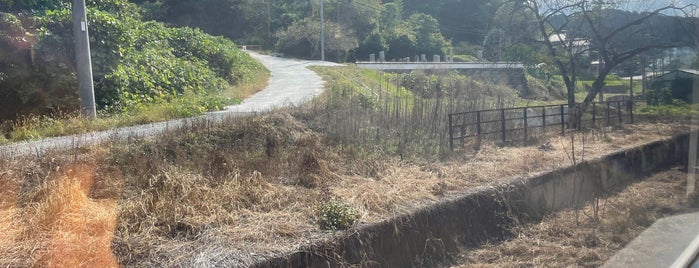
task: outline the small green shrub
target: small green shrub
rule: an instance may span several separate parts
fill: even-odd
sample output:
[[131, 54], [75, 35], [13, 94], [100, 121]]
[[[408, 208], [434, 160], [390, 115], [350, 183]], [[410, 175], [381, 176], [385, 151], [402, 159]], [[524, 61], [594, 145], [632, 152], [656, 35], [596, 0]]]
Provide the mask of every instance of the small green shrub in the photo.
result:
[[318, 223], [321, 229], [326, 230], [336, 230], [347, 229], [353, 225], [358, 217], [356, 211], [349, 205], [339, 200], [331, 199], [333, 200], [321, 203], [318, 209]]
[[673, 103], [673, 98], [672, 93], [669, 88], [663, 88], [659, 89], [650, 89], [646, 91], [645, 98], [646, 103], [653, 106], [665, 105], [669, 105]]
[[637, 113], [641, 115], [649, 115], [670, 117], [685, 116], [695, 116], [698, 115], [699, 105], [690, 105], [683, 101], [679, 100], [672, 100], [669, 104], [653, 105], [650, 104], [641, 106], [637, 109]]

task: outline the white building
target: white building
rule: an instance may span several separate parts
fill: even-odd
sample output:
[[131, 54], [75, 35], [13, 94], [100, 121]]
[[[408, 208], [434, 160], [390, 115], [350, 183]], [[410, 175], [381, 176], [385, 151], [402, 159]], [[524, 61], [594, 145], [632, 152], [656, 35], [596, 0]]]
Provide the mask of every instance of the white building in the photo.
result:
[[561, 32], [553, 34], [549, 36], [549, 40], [554, 47], [562, 47], [560, 48], [570, 47], [573, 54], [578, 54], [589, 55], [590, 41], [586, 39], [581, 38], [577, 38], [570, 40], [567, 36], [566, 31], [561, 31]]

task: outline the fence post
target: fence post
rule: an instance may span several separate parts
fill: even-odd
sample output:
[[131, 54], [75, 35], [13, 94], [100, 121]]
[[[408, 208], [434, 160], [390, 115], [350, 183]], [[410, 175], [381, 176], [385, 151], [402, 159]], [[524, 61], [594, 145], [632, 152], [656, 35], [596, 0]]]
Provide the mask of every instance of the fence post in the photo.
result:
[[634, 124], [634, 117], [633, 112], [634, 100], [632, 99], [630, 100], [629, 101], [628, 106], [630, 118], [630, 124]]
[[453, 114], [449, 114], [448, 117], [448, 124], [449, 138], [449, 142], [450, 150], [452, 151], [454, 150], [453, 137], [453, 118], [452, 120]]
[[528, 139], [528, 125], [527, 112], [527, 108], [525, 108], [523, 109], [524, 121], [524, 138], [525, 140]]
[[481, 111], [477, 111], [476, 114], [476, 121], [477, 135], [480, 139], [482, 131], [481, 122]]
[[592, 127], [595, 127], [596, 125], [596, 114], [597, 110], [596, 106], [596, 102], [591, 103], [593, 104], [592, 115]]
[[546, 125], [546, 106], [542, 107], [542, 134], [545, 135], [546, 133], [545, 129]]
[[506, 142], [506, 125], [505, 110], [503, 109], [501, 109], [501, 121], [502, 135], [502, 139], [503, 143]]
[[561, 133], [563, 136], [565, 133], [565, 127], [566, 123], [565, 122], [564, 105], [560, 105], [560, 109], [561, 125], [562, 130]]
[[619, 118], [619, 123], [622, 124], [623, 124], [622, 116], [621, 111], [621, 101], [617, 101], [617, 114]]
[[607, 109], [606, 112], [606, 116], [607, 126], [611, 125], [610, 124], [610, 102], [606, 102]]

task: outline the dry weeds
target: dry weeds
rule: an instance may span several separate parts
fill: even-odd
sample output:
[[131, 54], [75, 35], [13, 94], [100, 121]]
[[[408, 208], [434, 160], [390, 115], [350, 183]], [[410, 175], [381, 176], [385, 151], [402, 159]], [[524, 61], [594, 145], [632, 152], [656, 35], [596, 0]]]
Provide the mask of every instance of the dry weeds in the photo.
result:
[[515, 227], [513, 238], [505, 242], [486, 245], [476, 249], [464, 249], [460, 257], [461, 267], [598, 267], [610, 258], [657, 219], [670, 215], [689, 211], [683, 197], [686, 174], [677, 168], [654, 175], [644, 181], [630, 186], [619, 194], [601, 200], [602, 208], [599, 221], [593, 217], [591, 204], [582, 209], [580, 225], [576, 224], [575, 212], [569, 209], [549, 216], [538, 223]]
[[[335, 233], [319, 230], [314, 218], [314, 210], [320, 201], [335, 198], [351, 204], [360, 213], [359, 224], [375, 223], [435, 202], [441, 198], [473, 188], [499, 184], [532, 174], [570, 165], [570, 137], [553, 137], [527, 146], [501, 147], [485, 142], [479, 150], [467, 150], [456, 153], [448, 160], [437, 162], [414, 158], [400, 159], [332, 141], [289, 114], [281, 113], [267, 116], [232, 119], [221, 126], [203, 124], [160, 136], [153, 140], [141, 140], [121, 142], [86, 152], [84, 156], [54, 155], [56, 159], [22, 160], [4, 163], [0, 179], [0, 227], [7, 231], [0, 234], [0, 266], [64, 265], [75, 266], [112, 266], [115, 260], [108, 254], [110, 241], [118, 263], [124, 266], [242, 266], [268, 256], [296, 249], [301, 245], [331, 238]], [[616, 150], [668, 137], [683, 130], [670, 124], [646, 124], [574, 134], [578, 158], [590, 159]], [[82, 158], [95, 158], [91, 163]]]
[[[116, 219], [116, 199], [97, 199], [89, 197], [95, 179], [94, 163], [82, 163], [63, 167], [54, 163], [52, 171], [45, 174], [44, 181], [27, 191], [22, 193], [22, 183], [19, 176], [7, 170], [3, 173], [2, 180], [3, 191], [0, 202], [0, 226], [3, 231], [0, 235], [0, 266], [15, 267], [118, 267], [117, 262], [111, 248]], [[30, 166], [26, 168], [37, 168], [37, 166]]]
[[[436, 162], [413, 161], [408, 163], [392, 159], [386, 159], [384, 163], [385, 168], [374, 177], [350, 176], [331, 186], [333, 193], [352, 203], [364, 213], [361, 221], [370, 223], [388, 219], [397, 214], [404, 213], [416, 208], [425, 206], [437, 200], [444, 195], [458, 193], [470, 188], [497, 185], [534, 174], [572, 165], [572, 149], [570, 136], [553, 136], [532, 145], [516, 147], [503, 147], [490, 143], [483, 144], [479, 150], [459, 152], [450, 161]], [[637, 146], [656, 140], [668, 138], [684, 129], [675, 125], [655, 123], [657, 124], [628, 125], [621, 129], [610, 129], [574, 134], [575, 154], [577, 161], [595, 159], [614, 151]], [[547, 144], [546, 149], [542, 149], [543, 144]]]

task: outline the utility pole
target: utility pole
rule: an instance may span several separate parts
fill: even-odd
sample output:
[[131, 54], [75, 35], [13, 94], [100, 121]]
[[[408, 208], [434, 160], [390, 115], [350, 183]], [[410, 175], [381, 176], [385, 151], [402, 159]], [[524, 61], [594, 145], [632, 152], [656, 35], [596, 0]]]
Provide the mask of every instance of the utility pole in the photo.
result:
[[324, 8], [323, 4], [324, 0], [320, 0], [320, 18], [321, 38], [321, 60], [324, 61], [325, 61], [325, 36], [324, 31], [325, 33], [324, 24]]
[[72, 0], [73, 31], [75, 40], [76, 68], [78, 77], [79, 95], [82, 107], [81, 109], [83, 117], [92, 118], [96, 118], [96, 109], [90, 52], [88, 26], [86, 15], [86, 9], [85, 0]]

